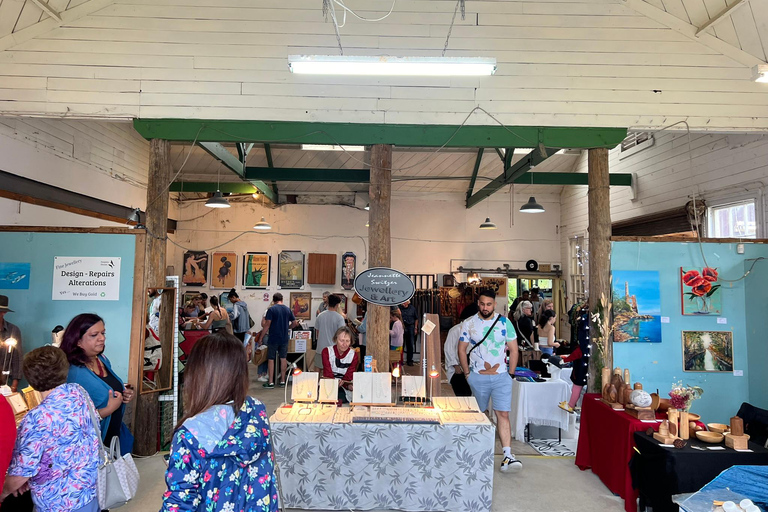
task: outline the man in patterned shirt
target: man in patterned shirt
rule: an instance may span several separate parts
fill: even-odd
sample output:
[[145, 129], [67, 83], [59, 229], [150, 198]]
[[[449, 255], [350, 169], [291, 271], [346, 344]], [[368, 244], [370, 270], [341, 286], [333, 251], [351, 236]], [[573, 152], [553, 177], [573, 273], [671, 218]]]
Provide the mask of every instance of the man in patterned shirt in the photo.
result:
[[[458, 351], [461, 366], [481, 410], [486, 411], [490, 398], [496, 417], [497, 431], [504, 453], [500, 468], [501, 472], [516, 471], [522, 469], [522, 463], [515, 458], [511, 451], [511, 430], [509, 417], [512, 395], [512, 381], [518, 358], [518, 349], [515, 332], [506, 317], [495, 313], [496, 302], [494, 290], [483, 290], [478, 297], [478, 313], [463, 322]], [[506, 363], [506, 354], [509, 350], [509, 369]]]

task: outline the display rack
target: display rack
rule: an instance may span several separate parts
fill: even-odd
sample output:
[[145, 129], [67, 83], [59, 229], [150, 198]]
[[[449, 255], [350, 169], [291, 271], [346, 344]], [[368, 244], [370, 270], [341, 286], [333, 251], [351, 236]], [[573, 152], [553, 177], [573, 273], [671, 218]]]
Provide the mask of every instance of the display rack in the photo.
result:
[[173, 406], [173, 410], [172, 423], [175, 425], [179, 417], [179, 340], [178, 315], [180, 304], [179, 276], [166, 276], [166, 288], [170, 283], [170, 287], [175, 288], [174, 323], [173, 349], [172, 356], [173, 365], [172, 372], [172, 388], [171, 392], [164, 394], [161, 393], [158, 397], [158, 401], [165, 402], [172, 402]]

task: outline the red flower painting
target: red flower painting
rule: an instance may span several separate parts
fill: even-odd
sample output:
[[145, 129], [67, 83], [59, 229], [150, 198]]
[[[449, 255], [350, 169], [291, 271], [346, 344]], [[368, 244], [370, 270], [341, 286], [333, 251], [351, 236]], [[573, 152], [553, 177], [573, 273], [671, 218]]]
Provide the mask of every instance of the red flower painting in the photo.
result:
[[716, 284], [719, 276], [717, 269], [710, 267], [704, 267], [702, 270], [681, 268], [681, 290], [682, 312], [685, 315], [718, 315], [721, 313], [720, 284]]

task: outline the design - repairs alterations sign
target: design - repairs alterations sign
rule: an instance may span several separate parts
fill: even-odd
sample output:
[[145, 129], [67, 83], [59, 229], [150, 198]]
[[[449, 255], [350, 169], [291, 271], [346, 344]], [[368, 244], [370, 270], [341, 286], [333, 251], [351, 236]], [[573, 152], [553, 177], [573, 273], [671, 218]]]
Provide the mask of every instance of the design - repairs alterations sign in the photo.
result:
[[52, 300], [119, 300], [121, 257], [60, 257], [56, 256], [54, 260]]
[[354, 283], [354, 289], [361, 297], [370, 303], [382, 306], [394, 306], [403, 303], [415, 294], [415, 285], [408, 275], [396, 270], [389, 268], [378, 267], [367, 269], [356, 276]]

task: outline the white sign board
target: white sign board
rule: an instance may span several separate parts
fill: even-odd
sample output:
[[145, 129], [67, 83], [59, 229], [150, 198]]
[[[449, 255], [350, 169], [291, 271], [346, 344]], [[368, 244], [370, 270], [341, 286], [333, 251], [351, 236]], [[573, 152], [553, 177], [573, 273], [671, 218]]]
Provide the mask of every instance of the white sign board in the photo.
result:
[[52, 300], [119, 300], [121, 257], [57, 257], [54, 260], [52, 296]]

